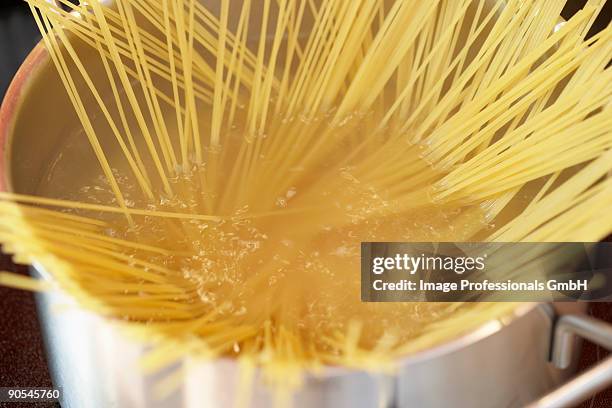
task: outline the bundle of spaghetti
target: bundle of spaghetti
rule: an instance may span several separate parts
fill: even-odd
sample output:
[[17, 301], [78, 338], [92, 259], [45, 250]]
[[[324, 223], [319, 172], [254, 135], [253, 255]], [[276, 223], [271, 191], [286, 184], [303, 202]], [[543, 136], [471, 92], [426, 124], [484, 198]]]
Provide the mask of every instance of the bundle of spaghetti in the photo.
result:
[[[508, 314], [519, 306], [511, 303], [361, 303], [359, 295], [359, 242], [364, 241], [597, 241], [612, 232], [612, 189], [607, 174], [611, 171], [612, 27], [586, 37], [605, 1], [591, 0], [567, 22], [559, 22], [563, 2], [555, 0], [418, 0], [221, 1], [215, 11], [195, 0], [116, 0], [110, 5], [97, 0], [78, 4], [60, 0], [61, 8], [44, 0], [27, 0], [43, 36], [43, 41], [100, 168], [91, 168], [90, 182], [39, 195], [0, 193], [0, 242], [19, 260], [48, 270], [53, 283], [34, 283], [9, 274], [0, 274], [0, 283], [30, 289], [61, 289], [106, 318], [128, 322], [129, 331], [157, 344], [143, 364], [147, 370], [159, 370], [189, 355], [237, 357], [247, 372], [260, 365], [269, 381], [291, 388], [299, 386], [302, 372], [336, 364], [370, 370], [389, 369], [397, 358], [432, 346]], [[181, 380], [182, 371], [165, 383], [168, 391]]]

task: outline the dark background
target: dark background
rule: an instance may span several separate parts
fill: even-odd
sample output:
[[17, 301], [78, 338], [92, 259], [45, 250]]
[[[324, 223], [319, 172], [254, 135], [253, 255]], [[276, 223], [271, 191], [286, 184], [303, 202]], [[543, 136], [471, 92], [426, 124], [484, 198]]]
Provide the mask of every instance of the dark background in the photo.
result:
[[[26, 292], [0, 287], [0, 387], [52, 387], [47, 368], [33, 294]], [[30, 15], [28, 6], [22, 0], [0, 0], [0, 100], [9, 86], [12, 77], [28, 53], [39, 40], [40, 36]], [[582, 370], [606, 356], [608, 352], [591, 344], [585, 344], [581, 364]], [[582, 407], [597, 408], [612, 407], [612, 389], [608, 389], [584, 403]], [[590, 313], [612, 323], [612, 305], [605, 303], [593, 304]], [[612, 2], [608, 1], [602, 13], [596, 22], [592, 32], [600, 30], [609, 24], [612, 11]], [[14, 265], [8, 257], [0, 254], [0, 269], [27, 274], [27, 268]], [[569, 0], [562, 14], [566, 19], [581, 8], [586, 1], [575, 1]], [[24, 407], [51, 407], [59, 404], [23, 404]], [[10, 404], [11, 408], [17, 407], [22, 404]]]

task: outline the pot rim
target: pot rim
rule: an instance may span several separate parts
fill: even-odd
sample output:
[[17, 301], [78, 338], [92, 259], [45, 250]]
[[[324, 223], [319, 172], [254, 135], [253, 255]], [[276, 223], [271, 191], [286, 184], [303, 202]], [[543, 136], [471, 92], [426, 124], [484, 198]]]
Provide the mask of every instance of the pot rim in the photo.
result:
[[[39, 42], [27, 56], [12, 80], [0, 106], [0, 192], [12, 192], [11, 174], [10, 145], [14, 136], [13, 128], [14, 122], [23, 100], [34, 80], [37, 69], [51, 62], [43, 41]], [[492, 319], [478, 326], [470, 331], [459, 335], [449, 340], [410, 354], [400, 359], [398, 367], [441, 356], [478, 342], [501, 331], [505, 327], [512, 324], [518, 319], [539, 307], [543, 308], [545, 312], [549, 310], [546, 303], [530, 302], [525, 302], [519, 304], [505, 319], [504, 324], [498, 319]], [[325, 377], [332, 377], [353, 373], [354, 369], [338, 366], [325, 366]], [[31, 265], [38, 270], [43, 278], [49, 279], [49, 272], [37, 262]], [[216, 360], [234, 361], [236, 360], [225, 357], [221, 357]]]
[[9, 86], [0, 105], [0, 192], [8, 192], [12, 191], [10, 158], [9, 154], [12, 141], [14, 121], [24, 95], [33, 81], [33, 73], [45, 63], [49, 62], [49, 56], [42, 41], [39, 41], [21, 64], [9, 85]]

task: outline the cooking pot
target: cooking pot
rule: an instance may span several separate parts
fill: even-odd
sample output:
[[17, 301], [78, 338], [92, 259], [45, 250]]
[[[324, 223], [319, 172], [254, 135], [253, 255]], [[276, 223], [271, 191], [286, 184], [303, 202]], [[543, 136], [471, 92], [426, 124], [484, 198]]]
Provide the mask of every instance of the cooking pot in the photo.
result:
[[[547, 303], [526, 303], [519, 306], [506, 318], [489, 322], [458, 338], [401, 359], [397, 374], [375, 374], [335, 367], [325, 368], [321, 374], [306, 376], [304, 384], [292, 397], [294, 407], [515, 407], [530, 404], [534, 407], [559, 407], [572, 406], [612, 383], [612, 358], [601, 361], [598, 365], [570, 380], [575, 373], [580, 337], [612, 349], [612, 327], [586, 315], [586, 304], [580, 303], [558, 305]], [[251, 395], [239, 394], [239, 366], [233, 359], [220, 359], [207, 362], [188, 357], [163, 371], [145, 376], [138, 365], [148, 346], [131, 338], [116, 324], [79, 307], [68, 293], [54, 292], [38, 295], [39, 316], [45, 339], [47, 355], [54, 385], [62, 389], [61, 407], [229, 407], [243, 397], [248, 407], [267, 407], [272, 405], [274, 396], [256, 372]], [[0, 111], [0, 190], [36, 194], [50, 164], [65, 144], [70, 130], [78, 126], [78, 120], [52, 63], [43, 45], [39, 44], [30, 54], [16, 75], [6, 95]], [[153, 385], [179, 366], [183, 367], [184, 379], [172, 395], [162, 400], [156, 399], [152, 393]], [[93, 79], [103, 76], [102, 68], [91, 64], [86, 57], [87, 49], [81, 49]], [[49, 279], [53, 272], [35, 264], [31, 273], [43, 279]]]

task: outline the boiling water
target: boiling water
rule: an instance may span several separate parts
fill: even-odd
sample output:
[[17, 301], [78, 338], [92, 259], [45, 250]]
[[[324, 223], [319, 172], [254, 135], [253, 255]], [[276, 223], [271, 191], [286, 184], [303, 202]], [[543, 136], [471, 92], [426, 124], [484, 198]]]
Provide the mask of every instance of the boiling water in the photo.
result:
[[[219, 221], [177, 220], [159, 217], [135, 217], [136, 226], [130, 226], [124, 217], [105, 214], [85, 214], [108, 220], [113, 226], [108, 234], [168, 249], [173, 255], [163, 256], [125, 250], [131, 255], [176, 271], [170, 279], [183, 281], [191, 289], [188, 302], [202, 305], [204, 310], [214, 310], [237, 323], [258, 326], [269, 320], [288, 329], [316, 348], [325, 348], [323, 341], [356, 320], [363, 325], [363, 346], [372, 346], [385, 332], [406, 341], [421, 333], [427, 324], [448, 316], [454, 309], [447, 304], [425, 303], [361, 303], [360, 298], [360, 242], [365, 241], [464, 241], [486, 227], [483, 214], [479, 209], [433, 203], [430, 197], [430, 183], [441, 175], [419, 159], [419, 148], [403, 142], [391, 143], [384, 133], [364, 146], [362, 142], [380, 119], [374, 113], [352, 119], [338, 128], [331, 128], [325, 117], [310, 122], [296, 118], [280, 121], [272, 135], [318, 134], [332, 139], [315, 160], [304, 160], [304, 153], [293, 157], [291, 148], [278, 155], [267, 147], [271, 137], [260, 140], [263, 146], [252, 170], [235, 178], [241, 148], [258, 140], [246, 142], [241, 128], [227, 132], [222, 148], [206, 152], [207, 159], [218, 162], [213, 177], [207, 164], [195, 165], [170, 179], [174, 196], [164, 194], [153, 170], [149, 172], [160, 197], [154, 202], [145, 199], [129, 170], [118, 157], [116, 149], [112, 157], [117, 178], [128, 205], [132, 207], [186, 213], [220, 215]], [[99, 167], [91, 157], [83, 134], [77, 129], [59, 152], [39, 189], [41, 195], [87, 202], [117, 205]], [[156, 311], [151, 311], [150, 319], [156, 320]]]

